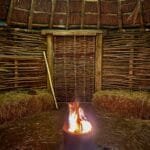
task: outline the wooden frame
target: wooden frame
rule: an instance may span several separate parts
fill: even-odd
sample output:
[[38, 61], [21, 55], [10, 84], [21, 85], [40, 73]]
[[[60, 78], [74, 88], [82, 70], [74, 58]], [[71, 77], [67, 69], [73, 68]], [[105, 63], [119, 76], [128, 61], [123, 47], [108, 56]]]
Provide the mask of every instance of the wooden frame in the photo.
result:
[[95, 59], [95, 91], [102, 90], [102, 58], [103, 52], [102, 54], [103, 50], [102, 39], [102, 34], [97, 34], [96, 39], [96, 44]]
[[116, 1], [118, 2], [118, 26], [121, 31], [122, 29], [123, 24], [122, 15], [121, 2], [121, 0]]
[[31, 29], [32, 29], [33, 17], [34, 10], [35, 4], [35, 0], [31, 0], [31, 4], [29, 13], [28, 24], [28, 28]]
[[43, 35], [47, 35], [47, 53], [48, 61], [50, 68], [51, 73], [52, 71], [52, 77], [53, 75], [53, 59], [54, 61], [53, 54], [53, 36], [85, 36], [95, 36], [96, 38], [96, 42], [95, 59], [95, 91], [102, 90], [102, 53], [103, 49], [102, 40], [102, 31], [100, 30], [42, 30], [41, 33]]
[[99, 33], [100, 34], [102, 34], [102, 31], [100, 30], [42, 30], [41, 33], [43, 35], [49, 35], [50, 34], [56, 36], [74, 36], [72, 35], [81, 36], [95, 36]]
[[7, 24], [10, 24], [11, 20], [11, 18], [13, 10], [14, 4], [14, 0], [11, 0], [10, 3], [10, 4], [7, 17]]

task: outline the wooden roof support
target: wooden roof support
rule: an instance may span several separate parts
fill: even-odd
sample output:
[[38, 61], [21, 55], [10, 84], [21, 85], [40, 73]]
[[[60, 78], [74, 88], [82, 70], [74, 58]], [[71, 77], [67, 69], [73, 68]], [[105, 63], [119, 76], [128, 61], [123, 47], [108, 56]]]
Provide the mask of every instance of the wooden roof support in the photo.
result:
[[132, 21], [134, 25], [136, 23], [138, 16], [141, 10], [140, 9], [141, 5], [140, 7], [140, 0], [137, 0], [137, 3], [134, 9], [130, 15], [127, 19], [127, 21]]
[[85, 0], [82, 0], [82, 4], [81, 17], [81, 29], [83, 29], [84, 25], [84, 19], [85, 7]]
[[32, 29], [33, 16], [35, 4], [35, 0], [31, 0], [31, 4], [29, 13], [28, 26], [29, 29]]
[[97, 21], [97, 29], [101, 28], [100, 27], [100, 5], [101, 7], [100, 3], [101, 5], [100, 0], [98, 0], [97, 3], [97, 10], [98, 14]]
[[122, 19], [122, 13], [121, 4], [121, 0], [118, 0], [118, 26], [121, 31], [122, 29], [123, 24]]
[[7, 23], [9, 25], [11, 21], [11, 18], [13, 10], [14, 4], [14, 0], [11, 0], [10, 3], [9, 10], [8, 10]]
[[139, 0], [140, 10], [140, 20], [141, 28], [144, 29], [144, 25], [143, 12], [143, 0]]
[[49, 28], [52, 28], [53, 24], [54, 12], [55, 10], [56, 0], [51, 0], [51, 12], [49, 24]]
[[66, 29], [70, 28], [69, 27], [69, 12], [70, 14], [69, 7], [69, 0], [66, 0], [67, 5], [66, 6], [66, 13], [67, 11], [66, 20]]

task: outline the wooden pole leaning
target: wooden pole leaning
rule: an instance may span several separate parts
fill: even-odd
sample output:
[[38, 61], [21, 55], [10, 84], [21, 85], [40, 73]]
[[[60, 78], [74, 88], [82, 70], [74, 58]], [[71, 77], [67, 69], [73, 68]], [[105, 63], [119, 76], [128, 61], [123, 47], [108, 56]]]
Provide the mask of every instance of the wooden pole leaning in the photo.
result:
[[51, 74], [48, 63], [46, 56], [46, 54], [44, 50], [43, 52], [44, 59], [46, 66], [47, 71], [49, 82], [50, 88], [53, 96], [56, 108], [57, 110], [58, 108], [57, 100], [56, 99], [54, 90], [52, 80]]

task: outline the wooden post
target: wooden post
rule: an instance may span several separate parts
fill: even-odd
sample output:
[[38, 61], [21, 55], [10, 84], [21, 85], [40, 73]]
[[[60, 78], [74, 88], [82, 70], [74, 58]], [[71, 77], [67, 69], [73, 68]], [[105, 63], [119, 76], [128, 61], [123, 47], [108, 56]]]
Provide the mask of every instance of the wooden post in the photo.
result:
[[31, 4], [29, 14], [28, 27], [30, 29], [32, 29], [32, 25], [33, 19], [34, 8], [35, 6], [34, 7], [35, 3], [35, 0], [31, 0]]
[[85, 9], [85, 0], [82, 0], [82, 4], [81, 17], [81, 29], [83, 29], [84, 25], [84, 15], [85, 11], [84, 13]]
[[66, 1], [67, 5], [66, 8], [67, 12], [66, 10], [67, 13], [66, 18], [66, 29], [70, 28], [69, 27], [69, 12], [70, 14], [69, 9], [69, 0]]
[[122, 15], [121, 4], [121, 0], [118, 0], [118, 25], [120, 30], [122, 30]]
[[101, 28], [100, 27], [100, 4], [99, 0], [97, 2], [97, 10], [98, 14], [97, 21], [97, 29]]
[[51, 14], [49, 24], [49, 28], [52, 28], [53, 24], [54, 12], [55, 10], [56, 0], [51, 0]]
[[9, 10], [8, 10], [7, 23], [9, 25], [11, 21], [11, 18], [14, 5], [14, 0], [11, 0], [10, 3]]
[[95, 59], [95, 91], [102, 90], [102, 58], [103, 52], [102, 54], [103, 50], [102, 39], [102, 34], [97, 34], [96, 39], [96, 47], [95, 56], [96, 54]]
[[141, 28], [144, 29], [144, 25], [143, 12], [143, 0], [139, 0], [140, 10], [140, 20]]
[[101, 20], [102, 8], [101, 10], [102, 5], [101, 7], [102, 3], [101, 0], [99, 0], [99, 29], [101, 26], [101, 22], [102, 18]]
[[[52, 82], [53, 84], [53, 67], [54, 62], [53, 58], [54, 60], [53, 55], [54, 55], [53, 50], [53, 35], [48, 34], [47, 37], [47, 57], [48, 61], [49, 69], [51, 73]], [[48, 90], [50, 88], [48, 85]], [[49, 84], [49, 81], [48, 82]]]

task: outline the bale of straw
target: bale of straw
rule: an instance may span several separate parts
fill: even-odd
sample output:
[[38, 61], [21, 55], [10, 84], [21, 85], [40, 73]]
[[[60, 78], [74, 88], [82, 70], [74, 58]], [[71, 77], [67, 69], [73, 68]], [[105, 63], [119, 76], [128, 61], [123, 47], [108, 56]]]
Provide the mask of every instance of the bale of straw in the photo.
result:
[[7, 121], [15, 120], [24, 116], [30, 115], [41, 112], [50, 110], [53, 108], [53, 104], [54, 105], [52, 96], [45, 90], [35, 90], [35, 93], [31, 95], [31, 93], [26, 91], [13, 91], [0, 94], [0, 123], [3, 123]]
[[99, 91], [96, 93], [95, 94], [93, 98], [93, 104], [96, 106], [97, 110], [104, 111], [109, 113], [113, 113], [124, 117], [131, 118], [150, 119], [150, 94], [146, 92], [140, 91], [135, 91], [117, 90], [107, 90], [105, 91]]

